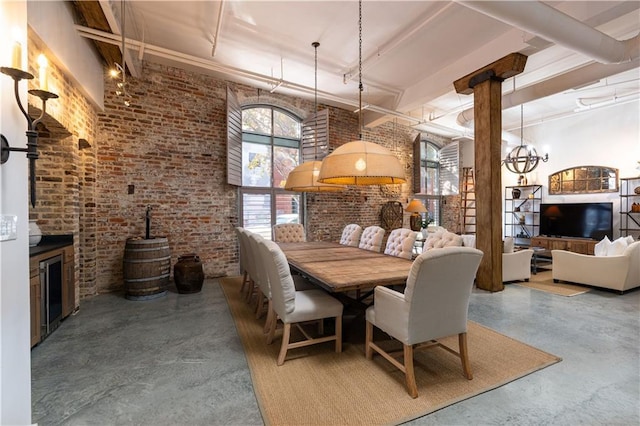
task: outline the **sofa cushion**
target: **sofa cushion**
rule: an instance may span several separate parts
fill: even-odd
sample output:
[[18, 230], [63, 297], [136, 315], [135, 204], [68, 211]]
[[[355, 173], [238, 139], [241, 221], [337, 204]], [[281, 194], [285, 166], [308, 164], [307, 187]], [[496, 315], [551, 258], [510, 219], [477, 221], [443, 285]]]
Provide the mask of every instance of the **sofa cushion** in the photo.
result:
[[603, 239], [594, 246], [594, 255], [597, 256], [607, 256], [608, 249], [611, 243], [611, 242], [606, 235]]
[[620, 237], [614, 241], [610, 244], [607, 250], [607, 256], [618, 256], [623, 254], [628, 245], [627, 241], [625, 237]]

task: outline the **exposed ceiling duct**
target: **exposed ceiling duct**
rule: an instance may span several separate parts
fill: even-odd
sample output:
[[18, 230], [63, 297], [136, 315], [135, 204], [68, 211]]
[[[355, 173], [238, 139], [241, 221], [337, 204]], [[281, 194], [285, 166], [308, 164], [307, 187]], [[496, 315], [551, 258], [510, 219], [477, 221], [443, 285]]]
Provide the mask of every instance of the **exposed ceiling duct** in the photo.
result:
[[[515, 27], [529, 32], [554, 43], [585, 55], [599, 62], [588, 65], [543, 82], [529, 86], [504, 96], [502, 100], [502, 108], [506, 109], [567, 90], [593, 83], [615, 74], [637, 68], [640, 55], [640, 34], [630, 39], [621, 41], [611, 37], [541, 2], [536, 1], [516, 2], [489, 1], [484, 2], [458, 0], [457, 2], [469, 8]], [[459, 113], [456, 122], [462, 126], [469, 127], [473, 117], [473, 107]]]
[[556, 44], [585, 55], [603, 64], [612, 64], [635, 60], [640, 56], [640, 35], [621, 41], [611, 37], [541, 2], [535, 1], [514, 2], [494, 1], [483, 2], [464, 0], [459, 0], [458, 3], [498, 20], [541, 37]]
[[[594, 83], [604, 78], [633, 69], [638, 67], [638, 59], [631, 62], [611, 65], [606, 65], [599, 63], [593, 63], [534, 85], [529, 86], [502, 96], [502, 109], [506, 109], [538, 99], [578, 87]], [[473, 108], [469, 108], [459, 113], [456, 121], [460, 126], [468, 127], [470, 122], [474, 120], [473, 113]]]

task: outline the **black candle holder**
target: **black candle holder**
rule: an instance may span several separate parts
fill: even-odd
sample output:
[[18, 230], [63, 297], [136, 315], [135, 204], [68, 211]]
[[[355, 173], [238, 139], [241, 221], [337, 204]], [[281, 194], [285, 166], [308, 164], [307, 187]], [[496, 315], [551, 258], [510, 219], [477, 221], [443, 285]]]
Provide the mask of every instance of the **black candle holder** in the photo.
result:
[[1, 137], [0, 152], [0, 164], [4, 164], [9, 158], [10, 152], [25, 152], [29, 162], [30, 200], [32, 207], [35, 207], [36, 197], [35, 162], [38, 158], [37, 145], [38, 134], [35, 129], [46, 113], [46, 100], [58, 98], [58, 95], [48, 91], [37, 89], [29, 90], [28, 93], [41, 99], [42, 103], [41, 113], [39, 117], [35, 119], [31, 118], [20, 100], [19, 89], [18, 83], [22, 80], [29, 80], [35, 77], [31, 74], [19, 69], [7, 67], [0, 67], [0, 72], [11, 77], [14, 81], [14, 92], [16, 101], [20, 110], [27, 121], [27, 129], [26, 133], [27, 139], [27, 148], [12, 148], [4, 136]]

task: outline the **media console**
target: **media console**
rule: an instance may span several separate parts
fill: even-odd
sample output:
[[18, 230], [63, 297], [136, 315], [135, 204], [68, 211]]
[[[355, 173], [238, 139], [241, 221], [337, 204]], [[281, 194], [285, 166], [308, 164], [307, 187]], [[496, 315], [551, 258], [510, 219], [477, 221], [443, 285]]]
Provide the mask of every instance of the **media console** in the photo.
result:
[[598, 241], [589, 239], [584, 239], [564, 237], [554, 237], [536, 236], [531, 238], [531, 247], [542, 247], [548, 250], [564, 250], [582, 254], [594, 255], [594, 249]]

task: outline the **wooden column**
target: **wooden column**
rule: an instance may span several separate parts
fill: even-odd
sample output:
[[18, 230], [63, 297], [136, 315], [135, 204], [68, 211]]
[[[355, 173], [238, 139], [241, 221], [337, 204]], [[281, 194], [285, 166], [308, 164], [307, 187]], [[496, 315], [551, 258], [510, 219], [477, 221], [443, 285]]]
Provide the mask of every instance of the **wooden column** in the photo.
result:
[[494, 292], [503, 290], [502, 275], [502, 219], [503, 215], [502, 204], [501, 163], [501, 135], [502, 129], [501, 84], [505, 79], [521, 73], [524, 69], [527, 57], [518, 53], [513, 53], [454, 82], [454, 87], [458, 93], [469, 94], [474, 93], [475, 164], [476, 226], [476, 247], [484, 253], [476, 278], [476, 284], [478, 288]]

